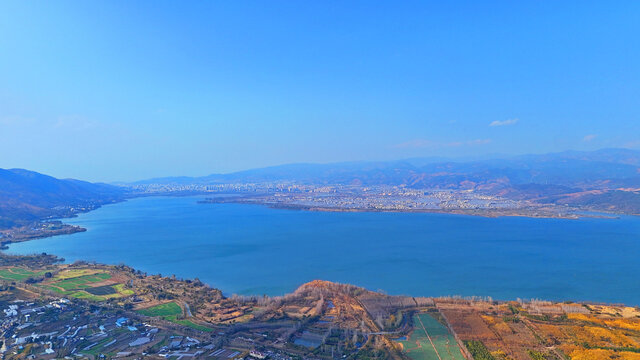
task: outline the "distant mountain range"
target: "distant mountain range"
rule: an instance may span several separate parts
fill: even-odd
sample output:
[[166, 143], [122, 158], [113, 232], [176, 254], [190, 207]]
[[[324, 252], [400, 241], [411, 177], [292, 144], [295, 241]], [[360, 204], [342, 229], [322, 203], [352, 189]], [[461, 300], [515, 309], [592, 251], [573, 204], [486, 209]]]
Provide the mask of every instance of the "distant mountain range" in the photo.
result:
[[75, 212], [70, 208], [91, 208], [110, 202], [121, 200], [125, 194], [125, 188], [104, 184], [98, 184], [72, 179], [59, 179], [31, 171], [20, 169], [0, 169], [0, 228], [15, 226], [53, 216], [67, 216]]
[[314, 185], [352, 185], [369, 186], [382, 185], [405, 186], [410, 188], [431, 189], [471, 190], [518, 200], [532, 200], [537, 202], [635, 214], [640, 214], [640, 151], [625, 149], [603, 149], [589, 152], [575, 151], [538, 155], [528, 155], [473, 161], [445, 161], [431, 158], [381, 162], [351, 162], [328, 164], [293, 164], [255, 169], [225, 174], [214, 174], [202, 177], [175, 177], [159, 178], [136, 182], [136, 185], [152, 184], [183, 185], [189, 184], [204, 185], [227, 183], [250, 183], [283, 182]]
[[415, 159], [381, 162], [350, 162], [327, 164], [292, 164], [262, 168], [224, 174], [216, 174], [200, 177], [174, 177], [158, 178], [135, 182], [134, 184], [204, 184], [266, 182], [291, 182], [303, 184], [401, 185], [419, 188], [476, 188], [485, 186], [506, 185], [511, 186], [529, 184], [556, 185], [580, 188], [596, 188], [616, 186], [640, 186], [640, 151], [625, 149], [604, 149], [590, 152], [571, 151], [540, 155], [527, 155], [480, 161], [444, 161], [440, 159]]
[[[514, 199], [524, 199], [556, 204], [583, 206], [599, 209], [630, 213], [640, 213], [640, 151], [625, 149], [604, 149], [590, 152], [571, 151], [540, 155], [528, 155], [486, 160], [466, 161], [449, 161], [433, 158], [420, 158], [397, 161], [375, 162], [348, 162], [329, 164], [293, 164], [255, 169], [226, 174], [214, 174], [202, 177], [172, 177], [151, 179], [132, 183], [136, 185], [155, 184], [172, 184], [176, 185], [199, 184], [284, 182], [317, 185], [359, 185], [364, 186], [387, 185], [437, 189], [469, 189]], [[130, 195], [126, 187], [87, 182], [71, 179], [58, 179], [31, 171], [20, 169], [0, 170], [0, 228], [22, 225], [30, 222], [52, 217], [67, 216], [108, 203], [121, 200]]]

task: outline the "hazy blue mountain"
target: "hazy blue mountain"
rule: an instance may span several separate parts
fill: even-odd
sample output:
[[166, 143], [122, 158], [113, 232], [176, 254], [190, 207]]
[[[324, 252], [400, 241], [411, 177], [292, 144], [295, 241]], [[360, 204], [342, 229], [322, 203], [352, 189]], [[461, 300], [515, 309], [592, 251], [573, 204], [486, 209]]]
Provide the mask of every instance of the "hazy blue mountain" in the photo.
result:
[[21, 222], [34, 220], [66, 213], [60, 208], [67, 207], [82, 207], [98, 205], [122, 199], [126, 193], [123, 188], [105, 184], [97, 184], [71, 179], [58, 179], [35, 172], [22, 169], [0, 169], [0, 227], [10, 226]]
[[604, 149], [590, 152], [570, 151], [559, 153], [536, 155], [529, 155], [474, 161], [443, 161], [437, 158], [417, 158], [398, 161], [372, 162], [350, 162], [327, 164], [290, 164], [242, 171], [226, 174], [214, 174], [202, 177], [173, 177], [153, 179], [138, 182], [135, 184], [199, 184], [267, 182], [284, 181], [306, 184], [406, 185], [411, 187], [436, 188], [512, 187], [517, 185], [532, 184], [557, 185], [568, 187], [588, 188], [619, 184], [627, 186], [640, 186], [640, 151], [625, 149]]

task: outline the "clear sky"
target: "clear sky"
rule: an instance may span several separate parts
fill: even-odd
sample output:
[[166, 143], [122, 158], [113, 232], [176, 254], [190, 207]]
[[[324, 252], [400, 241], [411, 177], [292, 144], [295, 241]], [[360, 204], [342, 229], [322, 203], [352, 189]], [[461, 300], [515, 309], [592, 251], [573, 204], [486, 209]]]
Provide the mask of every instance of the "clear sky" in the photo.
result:
[[130, 180], [169, 175], [199, 175], [293, 162], [328, 162], [350, 160], [384, 160], [423, 156], [471, 156], [496, 153], [514, 154], [611, 147], [640, 148], [640, 1], [471, 1], [467, 2], [423, 1], [232, 1], [0, 1], [0, 168], [23, 167], [57, 176], [105, 181]]

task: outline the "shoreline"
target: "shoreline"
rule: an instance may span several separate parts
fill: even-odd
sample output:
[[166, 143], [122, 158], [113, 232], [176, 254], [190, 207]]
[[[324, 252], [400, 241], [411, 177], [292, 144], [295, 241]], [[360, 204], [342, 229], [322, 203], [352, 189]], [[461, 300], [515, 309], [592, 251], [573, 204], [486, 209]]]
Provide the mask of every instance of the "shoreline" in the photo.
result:
[[[138, 198], [155, 197], [179, 197], [206, 196], [203, 200], [196, 201], [200, 204], [222, 204], [229, 203], [265, 206], [272, 209], [302, 211], [348, 213], [396, 213], [419, 214], [436, 214], [474, 216], [487, 218], [516, 217], [539, 219], [554, 219], [577, 220], [585, 218], [598, 219], [617, 219], [624, 215], [635, 216], [633, 214], [609, 213], [612, 215], [604, 215], [605, 211], [590, 209], [576, 209], [575, 212], [563, 214], [553, 214], [548, 212], [506, 211], [495, 209], [395, 209], [327, 207], [297, 204], [275, 203], [264, 201], [255, 201], [242, 195], [216, 198], [206, 197], [207, 193], [182, 193], [174, 194], [165, 193], [156, 195], [143, 194], [99, 205], [87, 210], [78, 211], [65, 215], [48, 219], [43, 219], [15, 228], [0, 230], [0, 250], [7, 249], [9, 244], [52, 237], [62, 235], [70, 235], [75, 233], [88, 231], [81, 226], [64, 223], [64, 219], [76, 218], [79, 214], [88, 213], [98, 209], [105, 205], [115, 204]], [[60, 228], [51, 230], [43, 229], [48, 224], [57, 224]], [[40, 226], [39, 232], [27, 228], [35, 225]], [[601, 214], [580, 214], [579, 211], [596, 212]]]
[[[112, 201], [99, 204], [95, 204], [89, 209], [85, 209], [74, 211], [58, 216], [40, 219], [31, 221], [20, 226], [6, 229], [0, 229], [0, 250], [6, 249], [9, 244], [52, 237], [62, 235], [69, 235], [80, 232], [85, 232], [88, 230], [82, 226], [65, 223], [64, 220], [75, 218], [82, 214], [88, 213], [98, 209], [103, 206], [121, 203], [137, 197], [127, 197], [122, 199]], [[38, 225], [39, 229], [33, 229]]]
[[[287, 207], [271, 206], [277, 204], [270, 204], [250, 202], [241, 202], [240, 204], [258, 205], [276, 209], [282, 209], [310, 211], [325, 212], [323, 211], [332, 212], [385, 212], [408, 213], [423, 213], [446, 214], [455, 215], [478, 216], [488, 218], [496, 218], [500, 216], [485, 216], [478, 214], [457, 213], [434, 211], [404, 211], [398, 210], [394, 211], [380, 210], [376, 211], [362, 210], [358, 209], [354, 210], [348, 209], [344, 211], [340, 210], [313, 209], [315, 208], [304, 209]], [[68, 235], [88, 230], [77, 225], [63, 224], [69, 227], [70, 231], [63, 231], [55, 233], [50, 233], [30, 236], [19, 240], [8, 240], [4, 239], [1, 243], [3, 251], [9, 248], [6, 246], [16, 243], [62, 235]], [[533, 217], [531, 216], [507, 215], [514, 217]], [[561, 298], [554, 298], [553, 301], [565, 301]], [[208, 203], [210, 202], [206, 202], [198, 201], [197, 204]], [[225, 292], [225, 295], [232, 295], [232, 292]], [[278, 296], [286, 294], [286, 290], [284, 293], [275, 295]], [[10, 256], [14, 256], [4, 252], [1, 253]], [[590, 218], [591, 216], [582, 216], [585, 218]], [[504, 297], [505, 301], [507, 301], [508, 297]], [[234, 202], [228, 201], [228, 203], [238, 203]], [[592, 216], [594, 218], [600, 218], [597, 216]], [[18, 256], [24, 254], [14, 254]], [[165, 273], [165, 271], [160, 271], [161, 273]], [[445, 296], [448, 294], [439, 294]], [[574, 299], [568, 299], [575, 301], [575, 297]], [[607, 218], [603, 216], [602, 218]]]
[[[256, 348], [261, 351], [281, 352], [306, 359], [332, 359], [336, 348], [325, 349], [328, 337], [309, 347], [300, 347], [299, 342], [305, 339], [318, 340], [313, 334], [333, 334], [333, 341], [338, 341], [351, 360], [373, 348], [384, 352], [379, 359], [406, 359], [407, 351], [402, 345], [416, 334], [415, 330], [423, 329], [428, 337], [425, 321], [430, 320], [429, 329], [444, 329], [448, 337], [447, 348], [457, 345], [461, 352], [470, 354], [464, 359], [473, 359], [478, 343], [472, 342], [489, 331], [507, 335], [499, 342], [488, 341], [480, 342], [482, 348], [494, 351], [523, 351], [529, 355], [533, 349], [546, 352], [548, 341], [553, 341], [563, 354], [600, 349], [591, 345], [601, 340], [588, 337], [589, 342], [578, 342], [571, 338], [556, 338], [557, 332], [582, 326], [586, 320], [596, 330], [622, 336], [636, 331], [640, 309], [627, 304], [608, 302], [517, 299], [504, 300], [475, 296], [429, 296], [391, 295], [350, 284], [320, 280], [311, 280], [282, 296], [227, 296], [218, 289], [194, 280], [142, 273], [128, 266], [81, 262], [63, 264], [37, 265], [26, 261], [22, 264], [2, 264], [2, 282], [14, 284], [9, 290], [32, 294], [30, 298], [19, 298], [20, 292], [13, 295], [15, 310], [24, 311], [39, 300], [54, 301], [64, 306], [49, 306], [50, 312], [30, 312], [30, 317], [45, 316], [32, 324], [17, 318], [17, 324], [28, 329], [21, 335], [46, 332], [53, 322], [59, 329], [65, 325], [74, 335], [51, 338], [60, 349], [84, 329], [90, 328], [83, 336], [90, 339], [96, 329], [118, 335], [114, 340], [100, 338], [103, 344], [123, 343], [131, 351], [150, 353], [146, 347], [134, 347], [136, 339], [162, 340], [163, 333], [172, 340], [186, 338], [185, 350], [164, 347], [157, 353], [185, 355], [188, 350], [196, 359], [203, 351], [221, 353], [228, 347], [228, 353], [256, 354]], [[73, 321], [62, 317], [46, 317], [57, 309], [71, 309], [74, 313]], [[618, 346], [608, 350], [614, 355], [636, 352], [634, 348]], [[101, 342], [90, 340], [77, 347], [82, 351]], [[79, 325], [73, 322], [78, 314], [88, 315]], [[104, 313], [108, 316], [112, 326], [105, 326]], [[117, 332], [122, 325], [128, 326], [128, 331]], [[29, 274], [19, 268], [34, 269]], [[247, 341], [246, 345], [238, 346], [238, 341]], [[211, 340], [218, 341], [217, 345], [209, 346]], [[289, 360], [297, 357], [274, 357]], [[514, 322], [525, 326], [511, 327]], [[432, 345], [436, 355], [439, 347]], [[102, 311], [97, 317], [96, 306]], [[316, 357], [322, 350], [325, 356]], [[86, 312], [77, 311], [81, 306]]]
[[497, 209], [391, 209], [369, 208], [356, 208], [328, 207], [298, 204], [282, 203], [275, 203], [267, 201], [255, 201], [251, 198], [239, 197], [230, 197], [226, 198], [208, 198], [197, 202], [200, 204], [224, 204], [229, 203], [238, 204], [259, 205], [274, 209], [323, 212], [364, 213], [398, 213], [421, 214], [440, 214], [474, 216], [487, 218], [516, 217], [546, 219], [557, 219], [576, 220], [584, 218], [601, 219], [616, 219], [624, 215], [635, 216], [631, 214], [611, 213], [611, 215], [593, 214], [579, 214], [580, 211], [604, 213], [603, 211], [595, 210], [576, 209], [571, 212], [563, 214], [557, 214], [553, 213], [549, 210], [545, 210], [538, 212], [533, 209], [529, 211], [516, 210], [508, 211]]
[[[592, 299], [560, 298], [549, 297], [541, 299], [537, 297], [525, 298], [505, 298], [488, 295], [431, 294], [388, 293], [383, 289], [370, 289], [357, 284], [316, 278], [307, 280], [297, 285], [293, 289], [277, 295], [257, 294], [245, 294], [227, 293], [220, 288], [205, 282], [201, 282], [205, 286], [220, 293], [224, 297], [228, 299], [237, 298], [243, 298], [248, 299], [262, 297], [273, 299], [285, 298], [295, 293], [301, 288], [314, 283], [323, 283], [356, 287], [371, 292], [390, 297], [428, 298], [433, 299], [447, 299], [455, 301], [487, 301], [499, 303], [507, 303], [515, 301], [533, 302], [540, 301], [558, 304], [581, 304], [634, 307], [640, 309], [640, 302], [637, 304], [615, 301], [596, 300]], [[77, 260], [72, 263], [66, 263], [64, 258], [61, 258], [54, 254], [43, 253], [39, 254], [8, 254], [0, 249], [0, 268], [7, 267], [42, 268], [54, 268], [59, 267], [63, 269], [81, 267], [96, 269], [116, 269], [125, 268], [146, 278], [156, 278], [189, 283], [200, 281], [198, 277], [178, 277], [164, 273], [150, 273], [135, 268], [126, 263], [114, 264], [83, 260]], [[30, 264], [4, 263], [7, 257], [14, 260], [29, 259], [24, 261], [32, 261], [40, 257], [44, 258], [41, 265]]]
[[[85, 232], [88, 230], [80, 226], [63, 223], [60, 223], [60, 228], [55, 229], [51, 230], [45, 230], [45, 232], [29, 233], [29, 232], [13, 234], [8, 238], [3, 237], [0, 243], [0, 250], [4, 250], [8, 249], [8, 245], [18, 243], [34, 240], [41, 239], [63, 235], [69, 235], [81, 232]], [[47, 222], [41, 223], [46, 224]]]
[[[616, 218], [616, 216], [592, 216], [572, 214], [563, 215], [521, 213], [515, 212], [504, 212], [497, 210], [482, 210], [478, 211], [461, 209], [450, 210], [440, 209], [391, 209], [326, 207], [292, 204], [277, 204], [268, 202], [248, 201], [243, 196], [232, 196], [223, 198], [207, 198], [197, 201], [198, 204], [221, 204], [228, 203], [254, 205], [259, 205], [274, 209], [322, 212], [367, 213], [413, 213], [476, 216], [488, 218], [511, 217], [568, 219], [573, 220], [583, 218]], [[75, 233], [88, 231], [81, 226], [64, 223], [65, 219], [76, 218], [79, 214], [88, 213], [98, 209], [105, 205], [117, 204], [132, 199], [161, 196], [172, 197], [206, 196], [203, 192], [199, 194], [190, 193], [188, 194], [173, 194], [143, 195], [130, 197], [117, 201], [98, 205], [88, 210], [77, 211], [66, 215], [34, 221], [23, 226], [6, 229], [0, 229], [0, 250], [6, 249], [9, 244], [64, 235], [70, 235]], [[56, 224], [60, 228], [52, 229], [46, 229], [47, 224]], [[34, 231], [33, 226], [38, 226], [41, 228]]]

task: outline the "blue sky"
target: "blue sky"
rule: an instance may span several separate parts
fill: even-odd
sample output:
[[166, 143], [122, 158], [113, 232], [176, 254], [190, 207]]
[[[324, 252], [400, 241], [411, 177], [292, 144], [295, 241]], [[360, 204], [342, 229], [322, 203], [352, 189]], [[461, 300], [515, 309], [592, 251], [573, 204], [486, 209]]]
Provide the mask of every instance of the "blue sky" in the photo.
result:
[[267, 1], [49, 1], [5, 1], [0, 3], [0, 168], [22, 167], [58, 176], [104, 181], [129, 180], [168, 175], [199, 175], [293, 162], [328, 162], [350, 160], [384, 160], [423, 156], [467, 157], [493, 153], [516, 154], [610, 147], [640, 147], [640, 2], [536, 1], [475, 2]]

